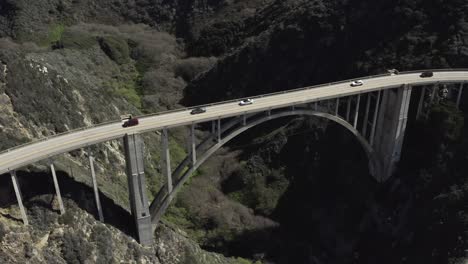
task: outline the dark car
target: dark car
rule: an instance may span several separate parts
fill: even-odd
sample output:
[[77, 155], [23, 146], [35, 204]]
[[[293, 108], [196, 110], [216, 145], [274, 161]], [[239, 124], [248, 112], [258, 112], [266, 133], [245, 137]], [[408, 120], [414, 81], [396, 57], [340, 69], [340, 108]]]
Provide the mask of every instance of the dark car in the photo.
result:
[[204, 113], [206, 112], [206, 108], [202, 107], [198, 107], [196, 108], [195, 108], [189, 113], [193, 115], [196, 114]]
[[426, 78], [431, 77], [433, 76], [433, 72], [429, 71], [424, 71], [426, 72], [422, 72], [420, 76], [422, 78]]
[[129, 119], [123, 123], [122, 127], [126, 128], [127, 127], [135, 126], [139, 124], [139, 122], [138, 118], [131, 118]]

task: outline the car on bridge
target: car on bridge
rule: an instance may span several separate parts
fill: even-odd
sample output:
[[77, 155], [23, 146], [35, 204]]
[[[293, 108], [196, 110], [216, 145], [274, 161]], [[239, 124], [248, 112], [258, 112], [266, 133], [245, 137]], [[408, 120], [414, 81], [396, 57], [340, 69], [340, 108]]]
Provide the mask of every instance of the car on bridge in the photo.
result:
[[429, 71], [424, 71], [426, 72], [422, 72], [420, 76], [422, 78], [434, 77], [433, 76], [433, 72]]
[[242, 99], [239, 103], [240, 106], [248, 105], [253, 104], [254, 100], [252, 99], [244, 99], [243, 101]]
[[359, 80], [351, 82], [350, 86], [354, 87], [359, 86], [361, 86], [365, 83], [361, 80]]
[[386, 71], [391, 75], [398, 75], [399, 73], [400, 72], [396, 69], [390, 69]]
[[121, 121], [125, 121], [131, 119], [132, 117], [132, 115], [130, 114], [125, 114], [120, 116]]
[[206, 108], [204, 107], [197, 107], [195, 108], [189, 113], [193, 115], [198, 114], [204, 113], [206, 112]]
[[122, 127], [126, 128], [127, 127], [135, 126], [139, 124], [139, 122], [138, 118], [134, 117], [130, 117], [129, 119], [122, 124]]

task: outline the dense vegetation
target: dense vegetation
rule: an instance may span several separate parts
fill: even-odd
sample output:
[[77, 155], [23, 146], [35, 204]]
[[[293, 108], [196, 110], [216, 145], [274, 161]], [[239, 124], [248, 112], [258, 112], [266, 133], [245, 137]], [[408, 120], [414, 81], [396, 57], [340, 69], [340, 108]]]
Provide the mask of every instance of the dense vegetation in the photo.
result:
[[[25, 1], [0, 0], [0, 37], [9, 37], [0, 41], [0, 61], [11, 67], [8, 83], [0, 88], [11, 100], [15, 114], [0, 116], [0, 125], [8, 127], [9, 116], [14, 116], [36, 138], [92, 123], [106, 121], [122, 112], [145, 113], [269, 92], [383, 72], [389, 68], [406, 69], [466, 67], [468, 60], [468, 4], [464, 0], [432, 1], [282, 0], [201, 1], [93, 0], [55, 0]], [[464, 207], [468, 190], [467, 171], [468, 134], [464, 126], [468, 104], [463, 103], [460, 111], [447, 101], [429, 106], [428, 118], [415, 121], [413, 100], [403, 157], [397, 174], [385, 184], [377, 185], [368, 174], [366, 157], [353, 137], [338, 126], [321, 120], [302, 118], [279, 120], [262, 125], [237, 139], [207, 162], [179, 195], [163, 221], [170, 226], [181, 228], [204, 248], [229, 255], [276, 263], [462, 263], [466, 246], [467, 213]], [[86, 259], [90, 253], [86, 242], [68, 233], [63, 239], [64, 258], [68, 261]], [[159, 149], [150, 143], [147, 170], [150, 193], [154, 194], [162, 182], [159, 163]], [[111, 173], [106, 174], [107, 192], [114, 199], [124, 201], [126, 196], [124, 176]], [[171, 145], [174, 165], [185, 155], [185, 130], [172, 131]], [[96, 152], [103, 171], [115, 171], [120, 158], [107, 149], [98, 147]], [[96, 258], [106, 263], [110, 246], [102, 238], [107, 231], [95, 227], [91, 239], [93, 243], [102, 244]], [[62, 77], [51, 81], [29, 68], [28, 61], [39, 62], [43, 58], [50, 69]], [[29, 139], [7, 128], [0, 136], [1, 149]], [[188, 254], [184, 261], [189, 264], [198, 257]], [[19, 75], [21, 68], [27, 73], [25, 82]], [[82, 153], [74, 153], [73, 159], [83, 158]], [[147, 141], [155, 142], [155, 137], [149, 134]], [[81, 251], [73, 251], [77, 246], [84, 245]], [[75, 89], [86, 101], [75, 95]], [[37, 83], [47, 83], [35, 89]], [[26, 58], [27, 64], [17, 58]]]

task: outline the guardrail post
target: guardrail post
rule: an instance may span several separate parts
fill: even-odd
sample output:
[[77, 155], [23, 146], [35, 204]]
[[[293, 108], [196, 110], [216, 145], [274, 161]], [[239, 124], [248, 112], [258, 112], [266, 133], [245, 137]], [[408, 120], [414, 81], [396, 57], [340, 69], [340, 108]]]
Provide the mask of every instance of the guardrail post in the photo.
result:
[[318, 102], [314, 102], [314, 110], [317, 111], [318, 111]]
[[163, 155], [162, 154], [163, 161], [164, 171], [167, 181], [167, 185], [169, 195], [171, 193], [173, 189], [172, 176], [171, 163], [170, 152], [169, 143], [168, 132], [166, 128], [163, 129], [162, 138], [162, 147]]
[[58, 182], [56, 175], [55, 167], [53, 163], [51, 161], [50, 163], [50, 168], [52, 176], [57, 198], [59, 205], [60, 213], [63, 215], [65, 212], [61, 194]]
[[21, 215], [23, 220], [24, 225], [28, 225], [29, 224], [25, 208], [24, 207], [22, 200], [22, 196], [21, 191], [19, 185], [18, 179], [17, 178], [16, 171], [10, 171], [11, 178], [13, 185], [15, 193], [20, 210]]
[[90, 166], [90, 170], [92, 178], [92, 181], [95, 199], [97, 209], [98, 213], [99, 219], [101, 222], [104, 222], [104, 220], [101, 203], [99, 195], [99, 192], [96, 177], [94, 166], [94, 158], [92, 154], [91, 149], [88, 149], [88, 154]]
[[246, 126], [247, 122], [247, 119], [246, 114], [243, 114], [242, 119], [242, 125], [245, 126]]
[[457, 99], [456, 104], [457, 108], [459, 108], [462, 94], [463, 86], [464, 88], [464, 83], [461, 83], [459, 88], [458, 91]]
[[357, 100], [355, 112], [354, 117], [354, 122], [353, 126], [356, 130], [357, 127], [358, 119], [360, 104], [360, 94], [357, 95]]

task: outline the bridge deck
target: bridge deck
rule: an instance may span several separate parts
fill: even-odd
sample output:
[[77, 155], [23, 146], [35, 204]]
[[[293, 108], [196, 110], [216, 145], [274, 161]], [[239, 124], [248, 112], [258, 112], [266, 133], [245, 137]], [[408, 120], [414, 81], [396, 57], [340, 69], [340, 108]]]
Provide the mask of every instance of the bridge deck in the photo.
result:
[[370, 92], [382, 89], [388, 89], [400, 86], [404, 84], [417, 85], [422, 85], [434, 83], [452, 83], [468, 81], [468, 71], [435, 71], [432, 78], [419, 78], [420, 72], [402, 73], [398, 75], [391, 75], [366, 78], [363, 85], [358, 87], [350, 87], [349, 81], [312, 87], [307, 87], [297, 90], [255, 97], [255, 104], [240, 107], [237, 101], [230, 101], [207, 106], [207, 113], [195, 115], [190, 115], [190, 108], [141, 118], [138, 126], [126, 128], [122, 128], [121, 123], [117, 122], [70, 132], [16, 148], [0, 153], [0, 174], [4, 173], [55, 155], [98, 143], [122, 137], [127, 133], [144, 132], [202, 122], [222, 118], [237, 116], [247, 113], [251, 113], [300, 104]]

